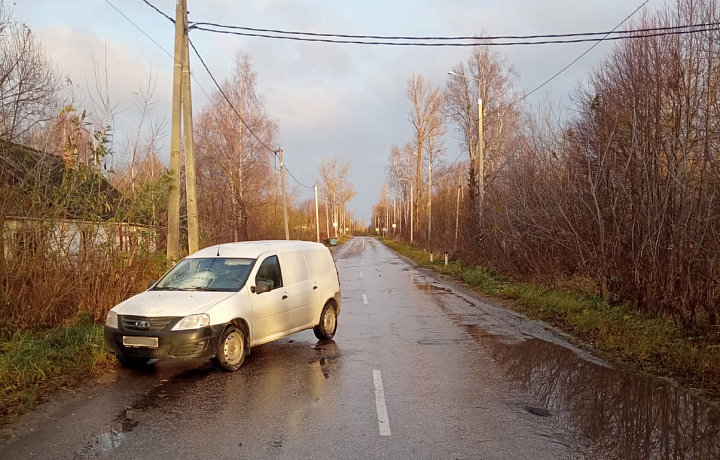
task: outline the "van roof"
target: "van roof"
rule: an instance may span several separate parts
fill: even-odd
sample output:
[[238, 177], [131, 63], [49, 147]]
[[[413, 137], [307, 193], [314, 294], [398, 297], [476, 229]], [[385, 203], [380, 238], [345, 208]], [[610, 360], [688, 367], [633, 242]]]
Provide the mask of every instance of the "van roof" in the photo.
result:
[[325, 246], [319, 243], [295, 240], [267, 240], [263, 241], [252, 241], [220, 244], [211, 246], [200, 250], [188, 256], [188, 258], [203, 258], [218, 257], [219, 251], [219, 257], [228, 258], [251, 258], [255, 259], [267, 252], [271, 251], [282, 252], [303, 251], [325, 249]]

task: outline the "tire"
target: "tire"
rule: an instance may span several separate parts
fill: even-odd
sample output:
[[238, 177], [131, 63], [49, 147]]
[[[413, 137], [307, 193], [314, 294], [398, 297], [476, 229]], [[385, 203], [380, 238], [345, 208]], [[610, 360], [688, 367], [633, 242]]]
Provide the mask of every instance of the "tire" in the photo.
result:
[[314, 327], [313, 331], [316, 337], [321, 340], [328, 340], [333, 338], [337, 329], [337, 317], [336, 312], [332, 304], [328, 302], [325, 305], [321, 314], [319, 324]]
[[150, 359], [151, 358], [139, 357], [125, 356], [121, 355], [117, 355], [117, 359], [123, 368], [141, 368], [145, 366], [149, 363]]
[[215, 365], [221, 370], [229, 372], [237, 371], [241, 367], [245, 360], [247, 353], [247, 337], [243, 330], [236, 326], [232, 325], [226, 328], [220, 340], [214, 361]]

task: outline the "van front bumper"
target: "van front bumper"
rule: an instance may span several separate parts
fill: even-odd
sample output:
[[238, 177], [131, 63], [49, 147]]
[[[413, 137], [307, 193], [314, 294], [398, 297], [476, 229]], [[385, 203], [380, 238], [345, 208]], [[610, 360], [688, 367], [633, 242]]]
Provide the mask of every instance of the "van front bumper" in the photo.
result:
[[[148, 358], [152, 359], [175, 358], [187, 359], [198, 358], [209, 358], [215, 356], [221, 336], [224, 330], [224, 325], [215, 325], [194, 330], [149, 332], [127, 331], [122, 330], [122, 325], [119, 330], [105, 326], [104, 333], [105, 344], [108, 351], [116, 356]], [[124, 346], [123, 337], [153, 337], [158, 339], [158, 347], [146, 347]]]

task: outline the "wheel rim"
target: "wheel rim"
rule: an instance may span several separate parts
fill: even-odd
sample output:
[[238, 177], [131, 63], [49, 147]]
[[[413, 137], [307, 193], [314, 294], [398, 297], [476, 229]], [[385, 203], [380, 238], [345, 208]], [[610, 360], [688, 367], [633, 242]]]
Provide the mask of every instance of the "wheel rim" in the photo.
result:
[[328, 308], [324, 316], [323, 321], [323, 325], [326, 332], [331, 334], [334, 332], [336, 323], [336, 318], [334, 310], [332, 308]]
[[227, 336], [224, 345], [224, 355], [228, 365], [236, 365], [241, 362], [244, 352], [244, 345], [243, 340], [239, 333], [233, 332]]

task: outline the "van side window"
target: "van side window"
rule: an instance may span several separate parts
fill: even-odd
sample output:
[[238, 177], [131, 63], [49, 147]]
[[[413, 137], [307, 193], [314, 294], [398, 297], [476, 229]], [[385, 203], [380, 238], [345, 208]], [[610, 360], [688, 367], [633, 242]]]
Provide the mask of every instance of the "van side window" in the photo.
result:
[[259, 281], [263, 281], [269, 283], [272, 289], [276, 289], [283, 286], [281, 270], [277, 256], [272, 256], [265, 259], [259, 267], [255, 280], [256, 286]]

